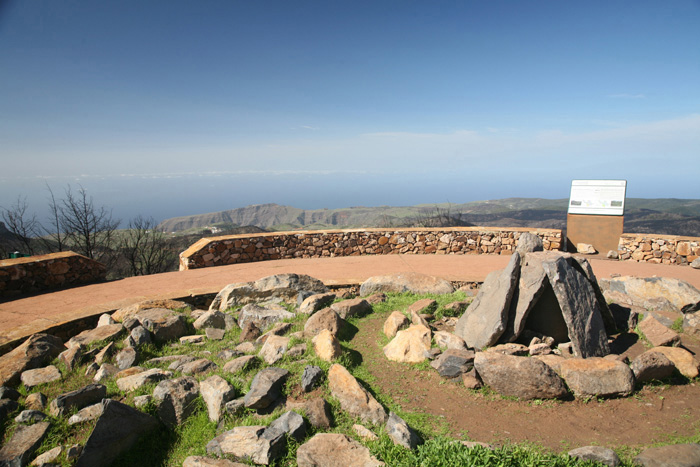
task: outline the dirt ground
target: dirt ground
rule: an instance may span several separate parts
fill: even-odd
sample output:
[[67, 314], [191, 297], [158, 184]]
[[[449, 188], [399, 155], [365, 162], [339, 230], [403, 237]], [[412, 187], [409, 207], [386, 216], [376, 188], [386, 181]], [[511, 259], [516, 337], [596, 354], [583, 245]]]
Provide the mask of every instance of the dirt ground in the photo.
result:
[[[460, 384], [449, 382], [440, 377], [436, 371], [416, 368], [412, 365], [388, 361], [382, 353], [384, 315], [370, 315], [359, 324], [359, 331], [353, 339], [353, 345], [362, 355], [363, 361], [376, 379], [377, 389], [390, 396], [406, 411], [430, 414], [449, 428], [449, 436], [500, 445], [509, 442], [533, 442], [558, 452], [586, 445], [600, 445], [614, 448], [624, 446], [639, 447], [681, 436], [690, 436], [700, 431], [700, 384], [693, 382], [680, 385], [666, 385], [646, 386], [627, 398], [599, 400], [531, 401], [517, 401], [484, 391], [470, 391]], [[646, 349], [639, 341], [626, 350], [625, 354], [632, 358]], [[700, 348], [695, 341], [683, 342], [688, 349], [697, 354]]]

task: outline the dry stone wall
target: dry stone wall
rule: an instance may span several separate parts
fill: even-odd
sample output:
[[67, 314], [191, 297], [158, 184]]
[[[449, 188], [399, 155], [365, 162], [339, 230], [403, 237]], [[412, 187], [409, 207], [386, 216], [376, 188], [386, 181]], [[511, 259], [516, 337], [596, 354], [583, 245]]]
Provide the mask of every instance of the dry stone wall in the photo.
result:
[[0, 261], [0, 297], [10, 297], [16, 295], [46, 290], [97, 282], [105, 279], [106, 271], [105, 266], [98, 262], [70, 251], [38, 256], [4, 260]]
[[700, 256], [700, 238], [693, 237], [641, 234], [623, 234], [620, 238], [618, 249], [618, 255], [621, 260], [626, 260], [662, 264], [672, 264], [687, 265]]
[[202, 239], [180, 254], [180, 270], [278, 259], [394, 254], [512, 254], [522, 233], [530, 232], [542, 238], [545, 250], [560, 250], [562, 245], [562, 231], [557, 229], [493, 228], [489, 229], [462, 227], [437, 229], [381, 229], [286, 232], [234, 235]]

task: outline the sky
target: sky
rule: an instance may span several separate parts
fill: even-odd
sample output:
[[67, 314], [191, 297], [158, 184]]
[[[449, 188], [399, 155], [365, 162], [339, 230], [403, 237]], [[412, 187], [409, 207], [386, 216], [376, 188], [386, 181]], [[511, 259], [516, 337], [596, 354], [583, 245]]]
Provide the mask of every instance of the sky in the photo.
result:
[[510, 197], [568, 198], [572, 179], [626, 179], [629, 197], [700, 198], [697, 180], [700, 157], [700, 0], [638, 1], [366, 1], [108, 0], [92, 2], [65, 0], [0, 1], [0, 206], [6, 206], [23, 195], [38, 213], [45, 209], [48, 185], [60, 196], [67, 187], [81, 187], [123, 220], [141, 214], [161, 219], [271, 202], [309, 209], [472, 201]]

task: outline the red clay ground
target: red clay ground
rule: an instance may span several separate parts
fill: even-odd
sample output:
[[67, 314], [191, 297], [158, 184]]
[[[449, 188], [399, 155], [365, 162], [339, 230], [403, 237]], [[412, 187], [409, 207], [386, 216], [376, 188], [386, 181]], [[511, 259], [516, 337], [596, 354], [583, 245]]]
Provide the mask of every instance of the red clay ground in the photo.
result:
[[[676, 386], [647, 386], [630, 397], [586, 402], [580, 400], [558, 401], [519, 401], [503, 398], [495, 394], [468, 390], [462, 385], [445, 381], [433, 370], [420, 370], [411, 365], [388, 361], [382, 353], [382, 346], [386, 340], [381, 332], [386, 315], [379, 314], [366, 317], [358, 326], [359, 331], [354, 338], [353, 346], [362, 354], [364, 362], [376, 380], [377, 389], [399, 403], [405, 411], [428, 413], [448, 427], [450, 436], [495, 444], [510, 442], [534, 442], [556, 451], [594, 444], [613, 448], [622, 446], [639, 447], [679, 436], [690, 436], [700, 432], [700, 384], [692, 383]], [[624, 352], [631, 358], [646, 350], [640, 342]], [[689, 338], [683, 343], [696, 354], [700, 349], [699, 343]]]

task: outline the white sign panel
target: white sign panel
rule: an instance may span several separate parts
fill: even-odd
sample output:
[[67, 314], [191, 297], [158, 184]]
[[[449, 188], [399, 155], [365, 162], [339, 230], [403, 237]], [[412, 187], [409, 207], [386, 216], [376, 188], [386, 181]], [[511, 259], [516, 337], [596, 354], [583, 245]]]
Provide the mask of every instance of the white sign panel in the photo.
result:
[[573, 214], [604, 215], [613, 215], [620, 216], [624, 215], [624, 208], [626, 189], [626, 180], [573, 180], [572, 182], [568, 213]]

